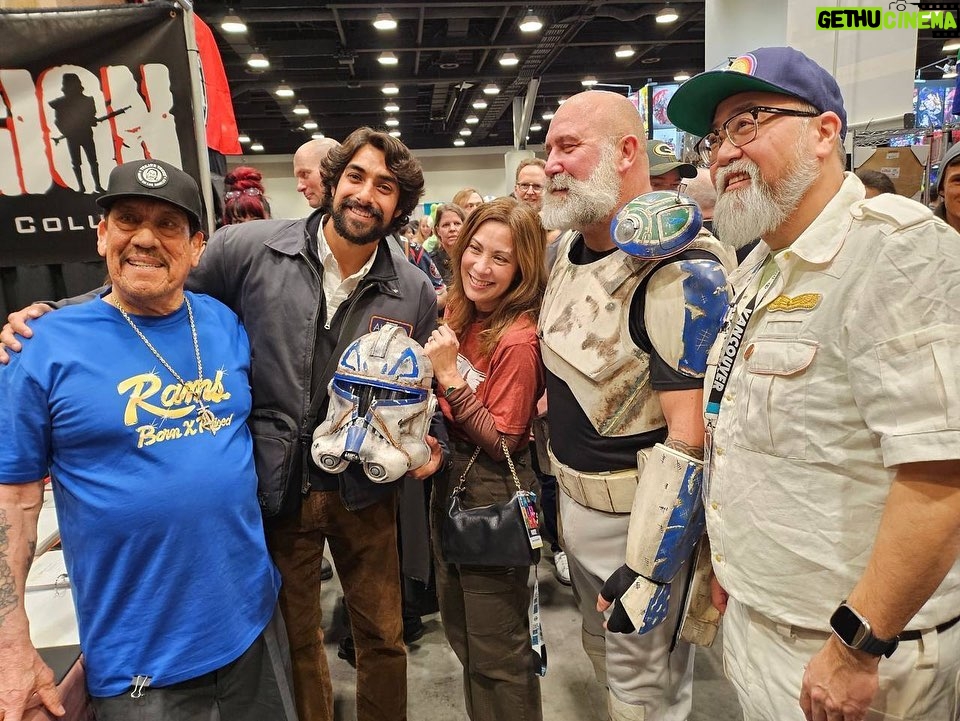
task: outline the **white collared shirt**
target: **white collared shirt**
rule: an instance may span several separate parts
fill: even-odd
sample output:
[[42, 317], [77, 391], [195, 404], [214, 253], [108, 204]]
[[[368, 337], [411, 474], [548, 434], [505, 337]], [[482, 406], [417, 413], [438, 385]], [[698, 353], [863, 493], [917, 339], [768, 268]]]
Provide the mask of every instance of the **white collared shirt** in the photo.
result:
[[346, 278], [342, 278], [339, 265], [325, 238], [324, 231], [324, 224], [329, 216], [324, 216], [321, 220], [317, 234], [318, 255], [323, 268], [322, 282], [326, 307], [326, 319], [325, 328], [329, 329], [333, 318], [339, 307], [356, 289], [359, 283], [367, 274], [371, 268], [379, 251], [379, 244], [366, 263], [356, 272]]
[[[774, 260], [781, 271], [751, 317], [720, 408], [714, 435], [706, 509], [714, 566], [720, 584], [738, 600], [779, 622], [827, 631], [831, 613], [864, 573], [897, 464], [960, 458], [960, 236], [919, 203], [886, 194], [865, 202], [862, 183], [848, 173], [839, 191], [809, 227]], [[927, 628], [952, 618], [960, 611], [960, 561], [907, 628]], [[757, 291], [760, 274], [753, 272], [771, 251], [762, 242], [731, 277], [743, 307]], [[705, 385], [708, 395], [727, 334], [722, 333], [711, 354]]]

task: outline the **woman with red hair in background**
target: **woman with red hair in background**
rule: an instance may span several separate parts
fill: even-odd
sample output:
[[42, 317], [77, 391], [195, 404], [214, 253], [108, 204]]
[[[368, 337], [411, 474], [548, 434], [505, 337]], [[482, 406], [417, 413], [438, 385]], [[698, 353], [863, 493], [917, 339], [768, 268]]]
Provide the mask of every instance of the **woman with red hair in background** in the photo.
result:
[[265, 192], [262, 183], [262, 173], [251, 166], [238, 166], [225, 177], [224, 213], [223, 220], [224, 225], [239, 223], [260, 219], [267, 219], [271, 217], [269, 204], [265, 197]]

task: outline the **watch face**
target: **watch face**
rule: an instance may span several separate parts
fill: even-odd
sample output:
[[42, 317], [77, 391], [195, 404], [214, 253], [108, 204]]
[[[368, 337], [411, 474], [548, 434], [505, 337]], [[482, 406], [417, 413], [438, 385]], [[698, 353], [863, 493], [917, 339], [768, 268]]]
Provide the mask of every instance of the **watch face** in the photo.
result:
[[830, 625], [841, 640], [848, 646], [856, 649], [869, 632], [861, 618], [847, 605], [842, 604], [834, 612], [830, 620]]

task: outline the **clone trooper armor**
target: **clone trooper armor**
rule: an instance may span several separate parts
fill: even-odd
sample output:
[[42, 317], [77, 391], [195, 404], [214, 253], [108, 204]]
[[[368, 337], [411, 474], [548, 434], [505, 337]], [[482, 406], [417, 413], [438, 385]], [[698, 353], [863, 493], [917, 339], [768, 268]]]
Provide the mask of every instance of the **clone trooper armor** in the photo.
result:
[[620, 603], [633, 626], [641, 633], [647, 632], [666, 618], [672, 589], [671, 582], [691, 555], [704, 530], [705, 520], [702, 499], [702, 462], [657, 443], [650, 452], [642, 469], [631, 516], [627, 539], [626, 566], [638, 575], [620, 598]]
[[339, 473], [351, 462], [360, 463], [369, 480], [379, 483], [395, 481], [408, 471], [426, 463], [431, 455], [425, 440], [436, 403], [432, 390], [433, 372], [431, 363], [420, 345], [408, 337], [401, 327], [393, 324], [386, 324], [376, 331], [362, 336], [349, 345], [343, 354], [329, 386], [329, 406], [326, 418], [313, 434], [312, 455], [319, 468], [329, 473]]
[[611, 221], [611, 237], [616, 245], [628, 254], [645, 259], [659, 259], [671, 256], [686, 249], [702, 229], [702, 213], [695, 201], [677, 192], [667, 191], [655, 191], [637, 197], [626, 204]]
[[[634, 344], [628, 325], [635, 292], [644, 292], [644, 327], [652, 348], [670, 367], [692, 377], [703, 376], [706, 359], [728, 304], [724, 266], [733, 267], [732, 253], [704, 231], [676, 244], [663, 232], [654, 246], [644, 247], [641, 238], [651, 226], [638, 222], [645, 199], [666, 194], [675, 202], [676, 193], [657, 193], [635, 199], [618, 217], [626, 225], [611, 224], [611, 237], [629, 256], [617, 252], [584, 266], [565, 261], [574, 237], [566, 238], [552, 273], [564, 275], [559, 283], [552, 277], [541, 313], [542, 353], [547, 368], [566, 383], [597, 432], [604, 436], [636, 435], [664, 427], [665, 421], [650, 381], [650, 353]], [[627, 539], [626, 564], [605, 583], [602, 595], [618, 601], [608, 625], [609, 630], [645, 633], [664, 621], [669, 607], [672, 581], [691, 554], [704, 529], [701, 493], [702, 463], [659, 444], [638, 454], [639, 491], [635, 493]], [[688, 214], [687, 222], [675, 224], [674, 229], [681, 236], [699, 224], [694, 214]], [[670, 261], [671, 256], [686, 250], [707, 250], [714, 258], [698, 254]], [[662, 215], [661, 199], [655, 198], [653, 218]], [[562, 292], [568, 287], [578, 287], [577, 295]]]
[[[648, 277], [644, 318], [647, 334], [661, 358], [674, 367], [692, 376], [705, 372], [706, 356], [727, 305], [725, 286], [724, 266], [715, 259], [694, 258], [663, 264], [615, 252], [589, 265], [576, 265], [565, 260], [576, 234], [570, 234], [559, 249], [553, 274], [562, 274], [558, 282], [552, 278], [542, 305], [540, 320], [541, 350], [546, 367], [566, 383], [597, 432], [605, 436], [635, 435], [664, 427], [665, 423], [658, 399], [650, 387], [650, 354], [633, 343], [629, 328], [631, 301], [640, 283]], [[733, 255], [708, 233], [702, 233], [681, 250], [701, 249], [723, 259]], [[572, 287], [579, 289], [575, 295], [563, 291]]]

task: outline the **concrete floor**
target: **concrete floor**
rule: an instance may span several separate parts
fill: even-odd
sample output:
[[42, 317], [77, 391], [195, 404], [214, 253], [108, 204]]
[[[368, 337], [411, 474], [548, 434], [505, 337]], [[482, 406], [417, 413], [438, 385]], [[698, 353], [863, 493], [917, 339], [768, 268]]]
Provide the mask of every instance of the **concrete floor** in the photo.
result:
[[[542, 682], [543, 716], [550, 721], [604, 721], [606, 717], [606, 691], [595, 681], [592, 669], [580, 644], [580, 623], [571, 590], [555, 581], [550, 554], [545, 554], [539, 566], [542, 624], [548, 651], [548, 671]], [[408, 716], [411, 721], [463, 721], [466, 717], [463, 705], [460, 664], [445, 641], [439, 614], [423, 617], [428, 632], [410, 648], [408, 662]], [[323, 585], [322, 598], [327, 651], [335, 695], [335, 720], [348, 721], [356, 718], [355, 693], [356, 673], [347, 662], [337, 657], [337, 644], [347, 631], [347, 621], [339, 600], [341, 596], [339, 583], [336, 577]], [[734, 691], [723, 677], [719, 638], [712, 648], [698, 650], [695, 668], [694, 705], [689, 721], [740, 721], [742, 717]]]

